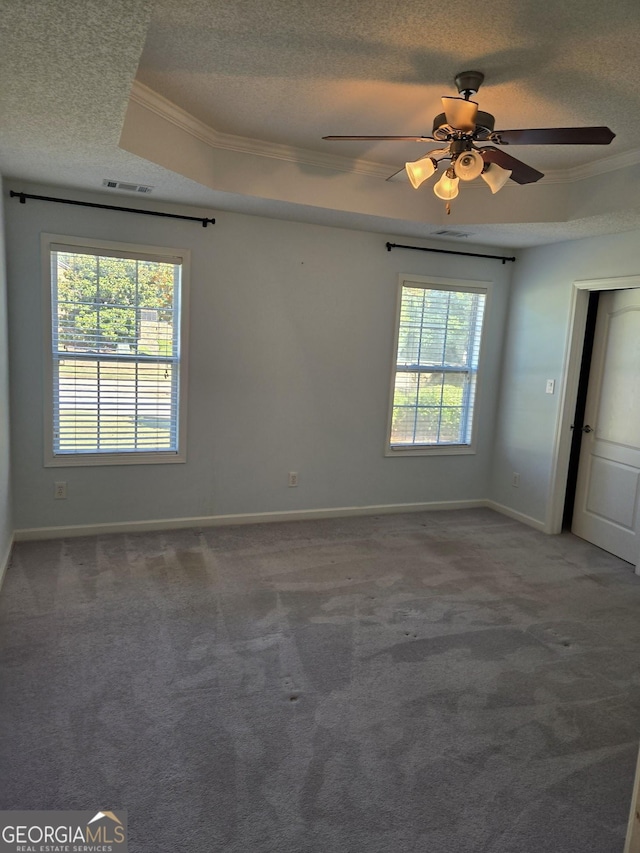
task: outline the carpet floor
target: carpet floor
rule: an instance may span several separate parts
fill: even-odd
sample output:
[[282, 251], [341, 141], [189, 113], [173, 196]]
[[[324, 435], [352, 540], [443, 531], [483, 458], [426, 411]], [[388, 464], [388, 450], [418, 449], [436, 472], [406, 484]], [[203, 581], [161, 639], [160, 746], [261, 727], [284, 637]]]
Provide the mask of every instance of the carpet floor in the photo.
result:
[[0, 598], [0, 809], [128, 809], [129, 850], [138, 853], [490, 853], [622, 853], [640, 734], [640, 578], [623, 562], [569, 534], [548, 537], [487, 509], [105, 536], [17, 544]]

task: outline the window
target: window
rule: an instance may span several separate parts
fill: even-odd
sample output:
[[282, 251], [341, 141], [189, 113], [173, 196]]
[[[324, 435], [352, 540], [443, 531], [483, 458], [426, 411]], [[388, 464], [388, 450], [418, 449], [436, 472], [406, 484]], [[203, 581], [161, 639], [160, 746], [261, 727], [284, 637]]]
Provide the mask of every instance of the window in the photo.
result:
[[387, 454], [426, 454], [435, 452], [472, 453], [473, 419], [484, 310], [488, 287], [467, 282], [448, 282], [415, 278], [401, 278], [400, 288], [395, 360], [392, 384], [392, 396]]
[[43, 253], [49, 315], [46, 359], [47, 397], [45, 420], [47, 439], [45, 465], [116, 464], [184, 461], [186, 364], [182, 355], [185, 345], [187, 252], [43, 235]]

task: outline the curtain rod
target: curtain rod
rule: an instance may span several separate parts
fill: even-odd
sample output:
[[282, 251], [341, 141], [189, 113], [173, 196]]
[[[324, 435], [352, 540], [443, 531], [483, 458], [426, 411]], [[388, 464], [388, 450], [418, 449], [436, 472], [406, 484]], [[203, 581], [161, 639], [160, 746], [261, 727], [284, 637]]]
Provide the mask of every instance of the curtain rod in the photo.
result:
[[203, 227], [207, 227], [208, 223], [215, 224], [215, 218], [205, 218], [169, 213], [126, 207], [104, 204], [94, 203], [60, 198], [29, 194], [27, 193], [10, 191], [10, 197], [15, 197], [19, 198], [21, 204], [26, 203], [26, 199], [40, 200], [101, 209], [115, 210], [123, 212], [129, 212], [133, 213], [201, 222]]
[[507, 261], [516, 262], [516, 257], [509, 257], [469, 252], [465, 252], [452, 250], [446, 250], [396, 244], [387, 242], [386, 247], [389, 252], [394, 248], [409, 249], [437, 253], [444, 253], [449, 254], [501, 260], [503, 266]]

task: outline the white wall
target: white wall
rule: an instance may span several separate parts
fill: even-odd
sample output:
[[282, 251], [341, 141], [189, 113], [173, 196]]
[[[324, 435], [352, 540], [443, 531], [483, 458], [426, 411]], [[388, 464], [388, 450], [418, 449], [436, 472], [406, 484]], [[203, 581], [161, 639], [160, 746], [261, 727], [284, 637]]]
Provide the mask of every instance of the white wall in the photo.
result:
[[[520, 252], [514, 275], [503, 367], [491, 490], [491, 497], [499, 504], [545, 524], [549, 511], [554, 443], [562, 390], [557, 380], [562, 376], [567, 338], [569, 331], [572, 290], [574, 280], [640, 275], [639, 231], [529, 249]], [[556, 379], [556, 393], [552, 396], [545, 394], [546, 379]], [[510, 484], [514, 470], [520, 473], [520, 486], [516, 489]]]
[[[21, 332], [12, 336], [12, 407], [15, 523], [16, 529], [313, 509], [481, 499], [487, 495], [502, 337], [512, 266], [497, 261], [385, 249], [385, 242], [407, 242], [393, 237], [221, 212], [216, 225], [205, 229], [198, 224], [30, 201], [24, 205], [8, 200], [10, 324]], [[168, 245], [192, 249], [190, 369], [187, 464], [49, 469], [43, 468], [40, 235], [42, 231], [153, 245]], [[383, 457], [398, 273], [496, 281], [488, 322], [486, 369], [479, 406], [479, 441], [477, 455], [399, 459]], [[21, 185], [11, 187], [46, 195], [65, 195], [64, 189]], [[53, 501], [53, 481], [67, 480], [68, 500]], [[130, 204], [121, 196], [84, 196], [85, 200]], [[287, 471], [299, 471], [299, 488], [287, 488]], [[154, 203], [135, 198], [135, 207]]]
[[4, 571], [11, 544], [13, 529], [11, 506], [10, 469], [9, 419], [9, 382], [8, 359], [8, 338], [6, 300], [6, 275], [2, 181], [0, 177], [0, 579]]

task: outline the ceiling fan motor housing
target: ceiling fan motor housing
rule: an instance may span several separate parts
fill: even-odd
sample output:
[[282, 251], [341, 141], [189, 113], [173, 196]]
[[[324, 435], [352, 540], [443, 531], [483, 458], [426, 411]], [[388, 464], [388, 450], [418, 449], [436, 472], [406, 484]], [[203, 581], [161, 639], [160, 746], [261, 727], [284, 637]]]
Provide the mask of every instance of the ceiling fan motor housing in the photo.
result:
[[[488, 138], [493, 131], [495, 126], [495, 118], [492, 114], [478, 110], [476, 118], [476, 126], [474, 131], [471, 135], [474, 139], [483, 140]], [[451, 137], [452, 130], [448, 124], [445, 113], [441, 113], [436, 116], [433, 122], [432, 136], [438, 140], [443, 141]]]

